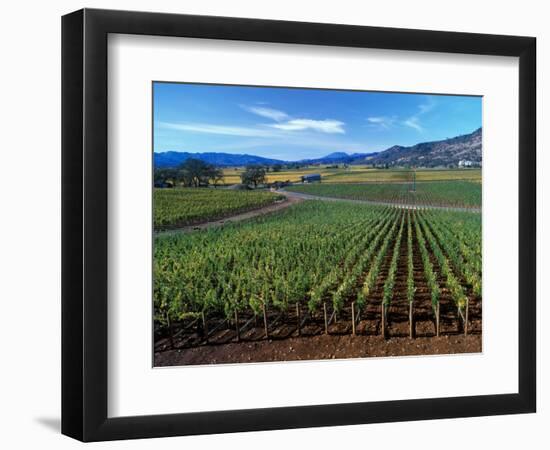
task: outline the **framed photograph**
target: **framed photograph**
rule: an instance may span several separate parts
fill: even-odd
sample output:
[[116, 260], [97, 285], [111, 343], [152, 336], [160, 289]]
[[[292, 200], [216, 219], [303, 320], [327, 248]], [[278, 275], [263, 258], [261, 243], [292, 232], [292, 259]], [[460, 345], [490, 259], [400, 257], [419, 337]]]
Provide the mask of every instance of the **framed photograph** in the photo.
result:
[[93, 441], [536, 412], [536, 402], [536, 104], [536, 38], [341, 25], [84, 9], [62, 17], [62, 244], [62, 433], [83, 441]]

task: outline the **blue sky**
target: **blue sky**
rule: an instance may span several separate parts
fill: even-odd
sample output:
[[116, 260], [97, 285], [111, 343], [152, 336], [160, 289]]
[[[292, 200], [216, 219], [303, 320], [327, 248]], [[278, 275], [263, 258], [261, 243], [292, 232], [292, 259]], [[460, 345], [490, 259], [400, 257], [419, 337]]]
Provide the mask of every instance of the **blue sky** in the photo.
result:
[[154, 151], [208, 152], [243, 153], [285, 160], [295, 160], [320, 157], [333, 152], [366, 153], [383, 150], [393, 145], [413, 145], [417, 143], [448, 138], [472, 132], [482, 125], [482, 97], [304, 89], [274, 88], [173, 83], [158, 83], [154, 82]]

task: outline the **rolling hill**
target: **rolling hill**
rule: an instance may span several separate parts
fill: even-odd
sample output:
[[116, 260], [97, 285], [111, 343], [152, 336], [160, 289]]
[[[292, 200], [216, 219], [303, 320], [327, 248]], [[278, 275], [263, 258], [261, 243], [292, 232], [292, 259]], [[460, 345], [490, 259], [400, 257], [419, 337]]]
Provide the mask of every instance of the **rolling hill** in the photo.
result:
[[[476, 165], [481, 165], [482, 157], [482, 131], [480, 127], [472, 133], [438, 141], [420, 143], [413, 146], [403, 146], [395, 145], [383, 151], [372, 153], [350, 154], [343, 152], [335, 152], [316, 159], [305, 159], [298, 162], [304, 164], [336, 164], [340, 163], [355, 164], [370, 164], [396, 166], [406, 166], [429, 167], [456, 165], [462, 160], [472, 161]], [[215, 152], [199, 153], [169, 151], [161, 153], [154, 153], [154, 164], [156, 168], [176, 167], [189, 158], [195, 158], [219, 167], [233, 167], [257, 164], [263, 165], [286, 164], [290, 162], [280, 160], [245, 154], [213, 153]]]
[[286, 162], [280, 160], [261, 157], [253, 155], [241, 154], [216, 153], [212, 152], [204, 153], [194, 153], [169, 151], [161, 153], [154, 152], [154, 166], [157, 168], [176, 167], [183, 163], [187, 159], [192, 158], [199, 159], [210, 164], [221, 167], [245, 166], [255, 164], [269, 165], [278, 164], [283, 164]]
[[394, 146], [373, 156], [361, 157], [353, 160], [353, 164], [387, 164], [393, 166], [400, 166], [405, 165], [421, 167], [432, 167], [454, 165], [456, 166], [461, 160], [466, 160], [471, 161], [477, 165], [481, 165], [482, 159], [482, 129], [480, 128], [471, 133], [444, 140], [421, 143], [409, 147], [399, 146]]

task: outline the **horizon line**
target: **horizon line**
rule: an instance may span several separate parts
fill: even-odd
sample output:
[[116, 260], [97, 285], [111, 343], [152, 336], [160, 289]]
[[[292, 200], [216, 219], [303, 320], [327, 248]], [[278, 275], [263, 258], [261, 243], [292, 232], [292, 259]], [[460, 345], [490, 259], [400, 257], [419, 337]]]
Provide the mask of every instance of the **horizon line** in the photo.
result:
[[406, 145], [394, 144], [384, 149], [385, 150], [366, 152], [359, 152], [349, 153], [345, 151], [334, 151], [321, 156], [308, 158], [296, 159], [297, 160], [284, 159], [248, 153], [234, 153], [210, 151], [177, 150], [171, 150], [157, 151], [153, 149], [153, 153], [156, 154], [169, 153], [167, 152], [178, 153], [203, 154], [219, 154], [239, 156], [249, 156], [275, 160], [283, 162], [297, 162], [313, 160], [326, 158], [328, 156], [335, 153], [343, 153], [349, 156], [358, 155], [363, 155], [367, 156], [373, 154], [378, 154], [397, 146], [405, 148], [412, 147], [422, 144], [435, 142], [439, 142], [464, 136], [470, 135], [482, 129], [482, 125], [469, 132], [470, 133], [461, 134], [443, 139], [428, 141], [422, 141], [412, 145]]

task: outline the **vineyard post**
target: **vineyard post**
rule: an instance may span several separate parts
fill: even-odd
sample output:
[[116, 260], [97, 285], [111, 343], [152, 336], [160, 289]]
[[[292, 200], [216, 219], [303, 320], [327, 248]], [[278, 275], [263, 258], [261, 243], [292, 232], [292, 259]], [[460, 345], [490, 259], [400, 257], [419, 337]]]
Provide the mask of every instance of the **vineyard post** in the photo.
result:
[[238, 314], [238, 310], [236, 309], [235, 309], [235, 314], [234, 312], [235, 318], [236, 337], [237, 342], [241, 341], [240, 340], [239, 320]]
[[297, 332], [298, 336], [301, 336], [301, 316], [300, 305], [298, 301], [296, 304], [297, 326]]
[[205, 338], [206, 343], [208, 343], [208, 328], [206, 318], [204, 311], [203, 310], [201, 314], [202, 316], [203, 327]]
[[386, 325], [385, 306], [383, 302], [381, 304], [381, 321], [382, 335], [385, 340], [387, 338], [386, 331]]
[[414, 329], [413, 318], [414, 320], [413, 313], [413, 302], [409, 302], [409, 326], [410, 338], [413, 338], [414, 336]]
[[356, 335], [356, 330], [355, 311], [355, 302], [352, 302], [351, 305], [352, 323], [352, 334], [355, 335]]
[[440, 333], [440, 304], [438, 300], [436, 307], [436, 336], [439, 337]]
[[173, 329], [172, 322], [171, 322], [169, 314], [167, 312], [166, 316], [167, 324], [168, 325], [169, 337], [170, 348], [173, 349], [174, 347], [173, 333]]
[[266, 306], [264, 302], [262, 306], [263, 313], [264, 325], [265, 335], [266, 339], [269, 339], [268, 326], [268, 321], [267, 317]]
[[326, 303], [323, 303], [323, 308], [324, 320], [325, 330], [325, 334], [328, 334], [328, 323], [327, 314]]
[[464, 335], [467, 336], [468, 334], [468, 329], [469, 311], [469, 300], [467, 297], [466, 304], [465, 312], [464, 331]]

